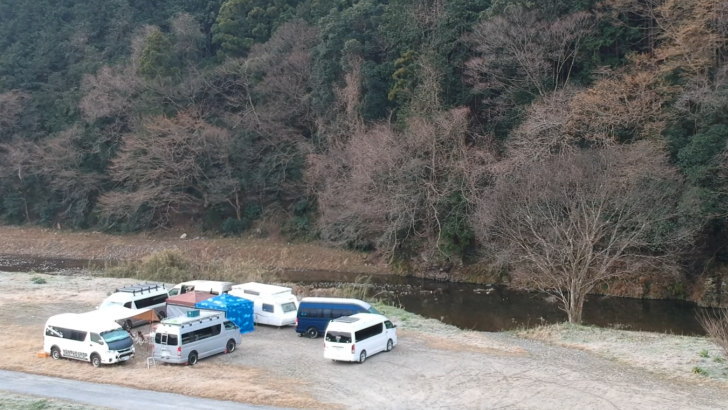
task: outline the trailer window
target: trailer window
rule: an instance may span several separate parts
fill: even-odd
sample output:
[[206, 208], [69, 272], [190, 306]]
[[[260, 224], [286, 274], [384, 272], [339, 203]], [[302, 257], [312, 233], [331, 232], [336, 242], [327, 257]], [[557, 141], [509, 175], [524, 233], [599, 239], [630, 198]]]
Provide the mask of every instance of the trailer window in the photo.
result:
[[286, 313], [294, 311], [296, 311], [296, 306], [294, 302], [287, 302], [289, 303], [284, 303], [281, 305], [282, 309], [283, 312]]
[[347, 332], [342, 332], [332, 331], [326, 333], [325, 338], [326, 341], [336, 343], [351, 343], [351, 334]]
[[274, 311], [274, 306], [270, 304], [264, 304], [266, 303], [262, 304], [262, 310], [265, 312], [273, 313]]

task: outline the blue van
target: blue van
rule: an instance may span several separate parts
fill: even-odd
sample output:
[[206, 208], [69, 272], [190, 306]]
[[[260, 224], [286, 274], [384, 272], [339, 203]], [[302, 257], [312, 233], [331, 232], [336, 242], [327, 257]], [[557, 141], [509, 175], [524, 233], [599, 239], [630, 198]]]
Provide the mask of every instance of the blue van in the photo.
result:
[[305, 335], [311, 338], [315, 338], [324, 333], [330, 320], [344, 316], [348, 316], [358, 313], [371, 313], [380, 314], [377, 310], [368, 303], [357, 299], [343, 298], [307, 297], [300, 301], [297, 314], [296, 332], [301, 336]]

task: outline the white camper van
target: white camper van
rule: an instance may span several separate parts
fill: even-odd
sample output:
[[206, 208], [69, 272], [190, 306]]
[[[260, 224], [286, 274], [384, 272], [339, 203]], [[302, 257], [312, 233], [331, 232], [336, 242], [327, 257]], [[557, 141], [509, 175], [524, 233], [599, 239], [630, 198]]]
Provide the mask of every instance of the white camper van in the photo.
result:
[[288, 287], [252, 282], [234, 285], [230, 291], [229, 294], [250, 300], [254, 302], [254, 323], [276, 326], [280, 326], [295, 325], [296, 319], [298, 302], [296, 297], [292, 293], [292, 289]]
[[102, 318], [94, 312], [78, 313], [66, 313], [52, 316], [47, 320], [44, 331], [44, 351], [55, 359], [66, 358], [88, 361], [95, 367], [105, 364], [127, 361], [134, 356], [133, 342], [128, 332], [122, 329], [120, 325], [114, 321]]
[[[99, 305], [98, 309], [105, 309], [115, 306], [122, 306], [131, 309], [137, 309], [150, 308], [154, 310], [160, 318], [166, 317], [166, 300], [168, 297], [167, 290], [163, 284], [151, 283], [145, 283], [118, 288]], [[146, 323], [148, 321], [135, 319], [129, 319], [124, 322], [125, 327], [130, 328]]]
[[233, 286], [232, 282], [201, 280], [193, 280], [180, 283], [169, 289], [168, 294], [170, 296], [174, 296], [193, 291], [208, 292], [214, 295], [218, 295], [229, 292]]
[[230, 353], [235, 350], [241, 339], [239, 327], [225, 318], [225, 313], [217, 311], [205, 311], [195, 310], [187, 313], [188, 316], [181, 316], [163, 320], [156, 328], [153, 337], [154, 342], [153, 357], [157, 360], [169, 363], [186, 363], [192, 365], [196, 364], [199, 359], [223, 352]]
[[324, 357], [337, 361], [350, 361], [362, 363], [370, 356], [382, 351], [391, 351], [397, 344], [397, 337], [396, 326], [384, 316], [378, 314], [364, 313], [359, 313], [349, 316], [344, 316], [330, 321], [325, 332], [324, 351]]

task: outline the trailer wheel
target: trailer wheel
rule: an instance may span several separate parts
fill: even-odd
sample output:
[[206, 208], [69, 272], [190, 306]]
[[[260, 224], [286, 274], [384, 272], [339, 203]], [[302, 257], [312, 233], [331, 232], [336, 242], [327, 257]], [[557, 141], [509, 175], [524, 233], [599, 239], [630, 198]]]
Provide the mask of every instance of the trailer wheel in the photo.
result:
[[359, 363], [364, 363], [367, 357], [366, 351], [364, 350], [361, 351], [359, 358]]
[[392, 350], [393, 348], [393, 343], [392, 339], [389, 339], [386, 346], [386, 351], [388, 352]]
[[93, 367], [99, 367], [101, 364], [101, 359], [99, 355], [95, 353], [91, 355], [90, 360], [91, 363]]
[[236, 348], [236, 344], [234, 340], [232, 339], [231, 339], [227, 342], [226, 347], [226, 353], [230, 353], [234, 352]]
[[190, 353], [188, 357], [188, 364], [191, 365], [195, 365], [198, 361], [198, 355], [196, 351], [194, 351]]
[[53, 346], [51, 349], [51, 356], [52, 358], [57, 360], [61, 358], [62, 357], [61, 354], [60, 350], [57, 346]]
[[318, 337], [318, 332], [316, 328], [315, 327], [311, 327], [307, 329], [305, 333], [308, 338], [314, 339]]

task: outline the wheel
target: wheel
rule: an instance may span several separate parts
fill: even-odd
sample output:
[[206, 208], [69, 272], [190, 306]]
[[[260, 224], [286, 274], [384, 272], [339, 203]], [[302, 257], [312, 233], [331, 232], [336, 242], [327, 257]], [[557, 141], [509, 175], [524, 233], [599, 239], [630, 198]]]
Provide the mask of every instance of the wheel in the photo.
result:
[[313, 339], [318, 337], [318, 332], [316, 328], [314, 327], [309, 327], [305, 333], [309, 338]]
[[197, 352], [194, 351], [190, 353], [188, 357], [188, 364], [191, 365], [195, 365], [198, 361], [198, 356]]
[[59, 348], [55, 346], [54, 345], [51, 349], [51, 356], [52, 358], [57, 360], [61, 358], [61, 353]]
[[392, 350], [393, 348], [393, 343], [392, 339], [389, 339], [386, 346], [386, 351], [388, 352]]
[[231, 339], [227, 342], [226, 347], [226, 353], [230, 353], [234, 352], [236, 348], [236, 344], [234, 340], [232, 339]]
[[361, 351], [359, 358], [359, 363], [364, 363], [367, 357], [366, 351], [364, 350]]
[[91, 363], [93, 367], [99, 367], [101, 364], [101, 359], [99, 355], [94, 353], [94, 354], [91, 355], [90, 360]]

